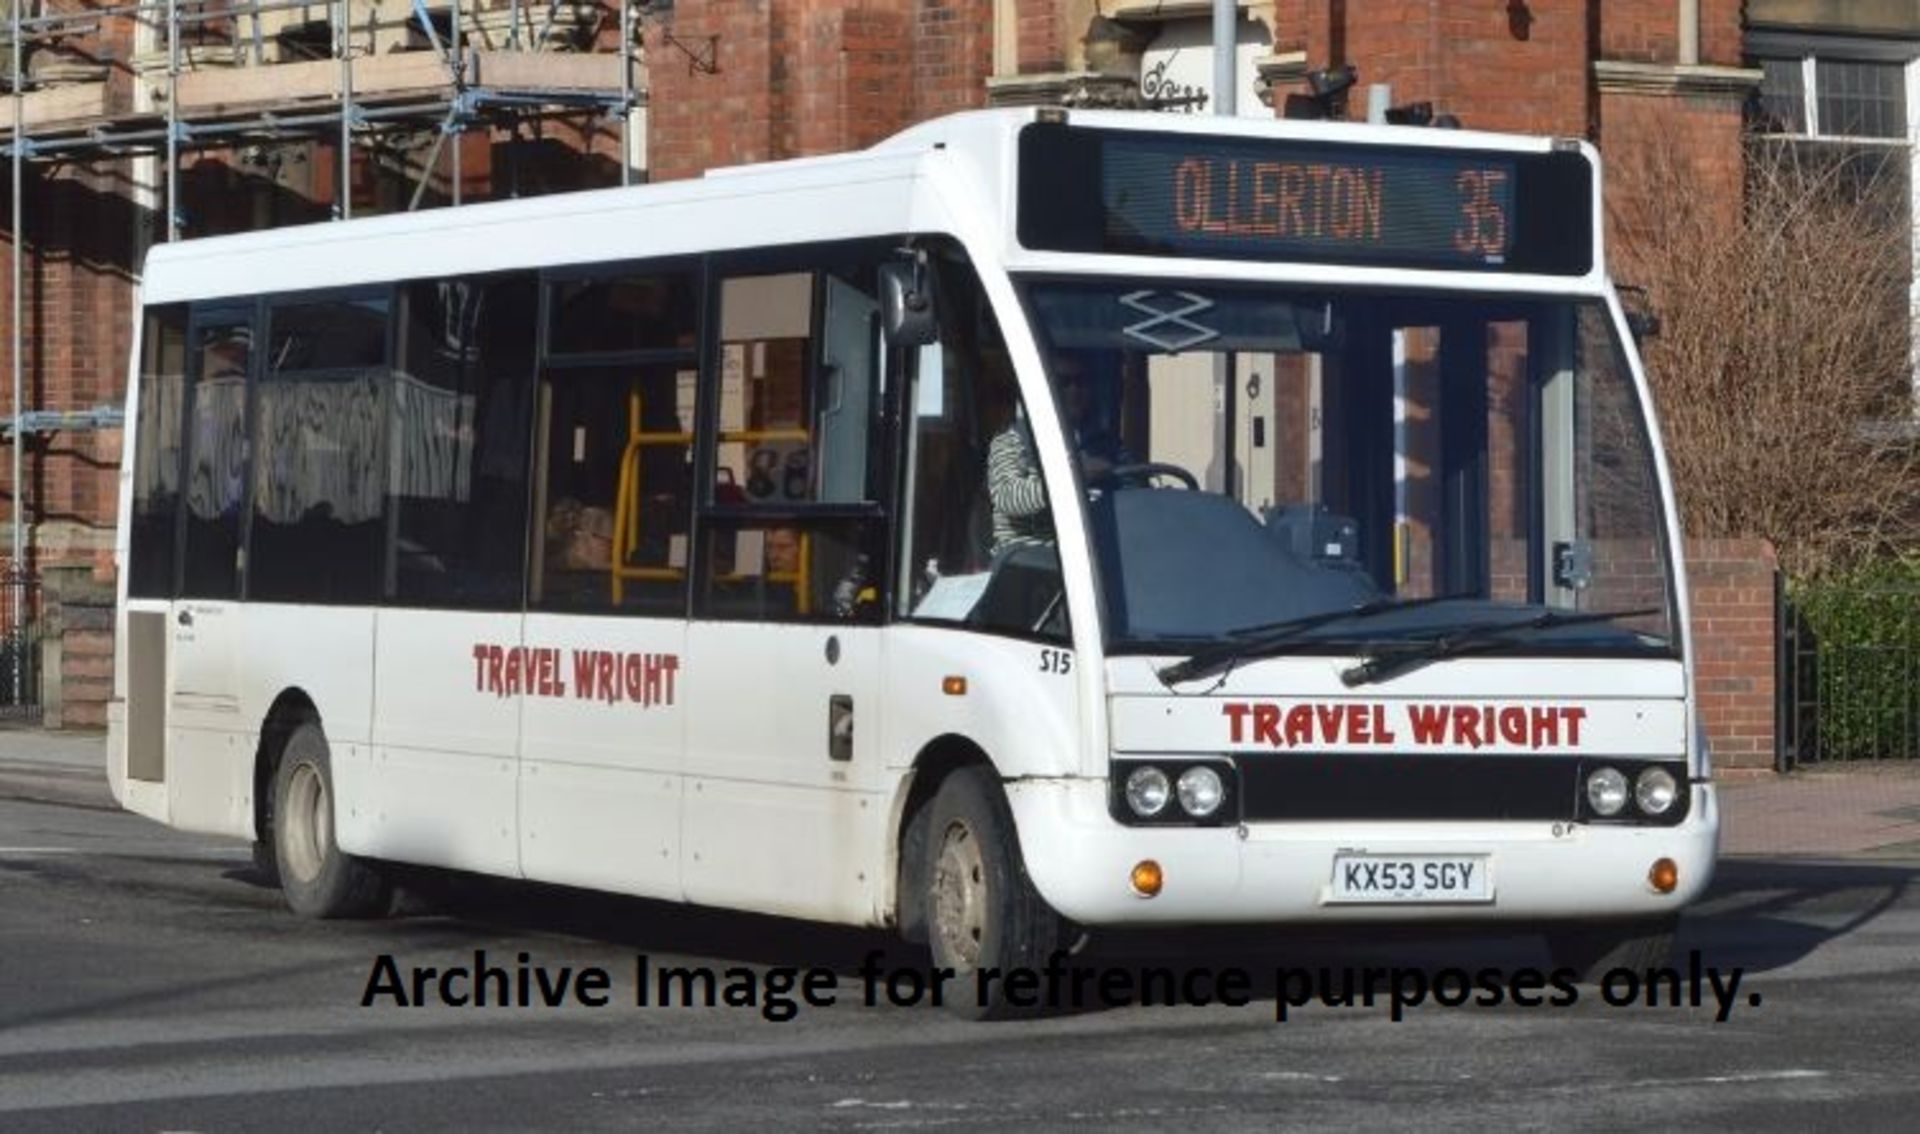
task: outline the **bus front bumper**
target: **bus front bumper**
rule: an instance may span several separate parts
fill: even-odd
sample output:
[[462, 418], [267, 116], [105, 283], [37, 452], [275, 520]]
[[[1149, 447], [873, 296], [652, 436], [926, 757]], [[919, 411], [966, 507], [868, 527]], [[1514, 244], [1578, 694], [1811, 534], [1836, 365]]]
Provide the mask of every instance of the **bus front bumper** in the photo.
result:
[[[1716, 792], [1711, 784], [1694, 784], [1691, 811], [1680, 825], [1665, 827], [1538, 821], [1424, 822], [1277, 822], [1218, 827], [1126, 826], [1108, 813], [1105, 780], [1060, 778], [1010, 781], [1006, 786], [1027, 870], [1041, 896], [1060, 914], [1085, 925], [1399, 921], [1502, 921], [1650, 917], [1676, 912], [1703, 893], [1713, 876], [1719, 820]], [[1336, 892], [1335, 871], [1355, 860], [1468, 861], [1484, 871], [1484, 893], [1451, 900], [1345, 900]], [[1133, 888], [1134, 867], [1148, 860], [1160, 866], [1161, 891], [1146, 898]], [[1649, 873], [1661, 858], [1677, 866], [1677, 884], [1669, 893], [1656, 892]]]

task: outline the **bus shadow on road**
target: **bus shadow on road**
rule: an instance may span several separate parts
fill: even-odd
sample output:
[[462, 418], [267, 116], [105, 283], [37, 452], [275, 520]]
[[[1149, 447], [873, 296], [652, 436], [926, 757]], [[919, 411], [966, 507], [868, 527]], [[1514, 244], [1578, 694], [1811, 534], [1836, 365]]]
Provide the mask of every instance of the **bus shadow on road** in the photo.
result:
[[1920, 865], [1904, 861], [1723, 858], [1707, 895], [1689, 912], [1682, 929], [1682, 947], [1698, 948], [1714, 963], [1764, 971], [1790, 966], [1827, 942], [1853, 934], [1908, 900], [1916, 879], [1920, 879]]
[[738, 912], [537, 883], [509, 881], [462, 873], [402, 868], [397, 870], [394, 915], [404, 921], [443, 925], [445, 918], [489, 931], [569, 936], [652, 954], [711, 958], [749, 965], [824, 967], [845, 972], [879, 951], [884, 964], [924, 964], [925, 951], [889, 932]]

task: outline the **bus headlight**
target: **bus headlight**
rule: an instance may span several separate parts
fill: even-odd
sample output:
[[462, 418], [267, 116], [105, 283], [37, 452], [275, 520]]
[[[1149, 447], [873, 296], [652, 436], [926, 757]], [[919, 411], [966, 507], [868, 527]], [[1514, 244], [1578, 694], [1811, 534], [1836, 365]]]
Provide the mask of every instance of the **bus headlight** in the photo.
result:
[[1589, 804], [1596, 814], [1603, 817], [1613, 817], [1623, 811], [1628, 799], [1628, 781], [1622, 773], [1611, 767], [1602, 767], [1592, 772], [1587, 778], [1586, 791]]
[[1130, 809], [1141, 818], [1151, 818], [1165, 809], [1172, 791], [1167, 775], [1156, 766], [1145, 765], [1135, 769], [1127, 778], [1125, 786], [1125, 798]]
[[1203, 819], [1213, 815], [1220, 807], [1225, 798], [1225, 788], [1219, 773], [1213, 768], [1203, 765], [1197, 765], [1187, 769], [1180, 775], [1176, 785], [1178, 798], [1181, 808], [1190, 816]]
[[1635, 784], [1635, 802], [1641, 812], [1650, 817], [1661, 816], [1670, 810], [1678, 797], [1678, 786], [1673, 775], [1661, 767], [1648, 767], [1637, 776]]

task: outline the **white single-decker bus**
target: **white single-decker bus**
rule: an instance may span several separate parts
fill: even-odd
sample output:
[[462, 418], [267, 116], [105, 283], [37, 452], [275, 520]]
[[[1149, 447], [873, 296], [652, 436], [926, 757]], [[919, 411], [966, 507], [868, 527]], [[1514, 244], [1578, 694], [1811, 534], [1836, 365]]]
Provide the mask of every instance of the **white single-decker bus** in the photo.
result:
[[340, 917], [383, 909], [391, 864], [416, 864], [904, 932], [957, 972], [1042, 965], [1075, 925], [1440, 921], [1541, 929], [1567, 966], [1655, 960], [1713, 872], [1718, 816], [1694, 695], [1678, 525], [1644, 376], [1602, 254], [1598, 158], [1584, 143], [1447, 130], [1086, 112], [992, 111], [930, 121], [862, 153], [718, 171], [702, 179], [167, 244], [148, 257], [128, 399], [109, 779], [125, 807], [179, 828], [256, 840], [298, 913]]

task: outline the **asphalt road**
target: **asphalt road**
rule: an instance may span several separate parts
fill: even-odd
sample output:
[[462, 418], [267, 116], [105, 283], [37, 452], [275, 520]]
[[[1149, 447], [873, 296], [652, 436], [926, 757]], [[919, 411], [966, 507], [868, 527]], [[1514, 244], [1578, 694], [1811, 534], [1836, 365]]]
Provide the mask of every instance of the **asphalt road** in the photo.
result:
[[[1726, 862], [1714, 898], [1685, 925], [1679, 950], [1744, 975], [1721, 1023], [1709, 988], [1702, 1007], [1609, 1007], [1590, 989], [1572, 1007], [1413, 1007], [1394, 1023], [1387, 1008], [1305, 1006], [1276, 1023], [1270, 976], [1252, 1005], [1098, 1010], [1007, 1024], [964, 1024], [934, 1010], [862, 1006], [858, 965], [876, 949], [889, 967], [924, 963], [883, 936], [536, 887], [458, 880], [418, 883], [398, 917], [365, 923], [299, 923], [252, 871], [245, 847], [173, 832], [0, 767], [0, 1130], [499, 1129], [981, 1128], [1270, 1129], [1408, 1125], [1434, 1129], [1678, 1127], [1910, 1129], [1920, 1091], [1920, 900], [1913, 887], [1920, 861]], [[1186, 934], [1097, 942], [1088, 963], [1270, 972], [1279, 965], [1529, 966], [1546, 962], [1537, 941], [1314, 939], [1280, 935]], [[605, 968], [614, 994], [608, 1007], [361, 1007], [377, 958], [390, 953], [398, 970], [470, 964], [477, 948], [511, 969], [522, 951], [545, 970]], [[839, 1003], [774, 1023], [752, 1008], [635, 1007], [635, 957], [660, 965], [826, 966], [840, 972]]]

